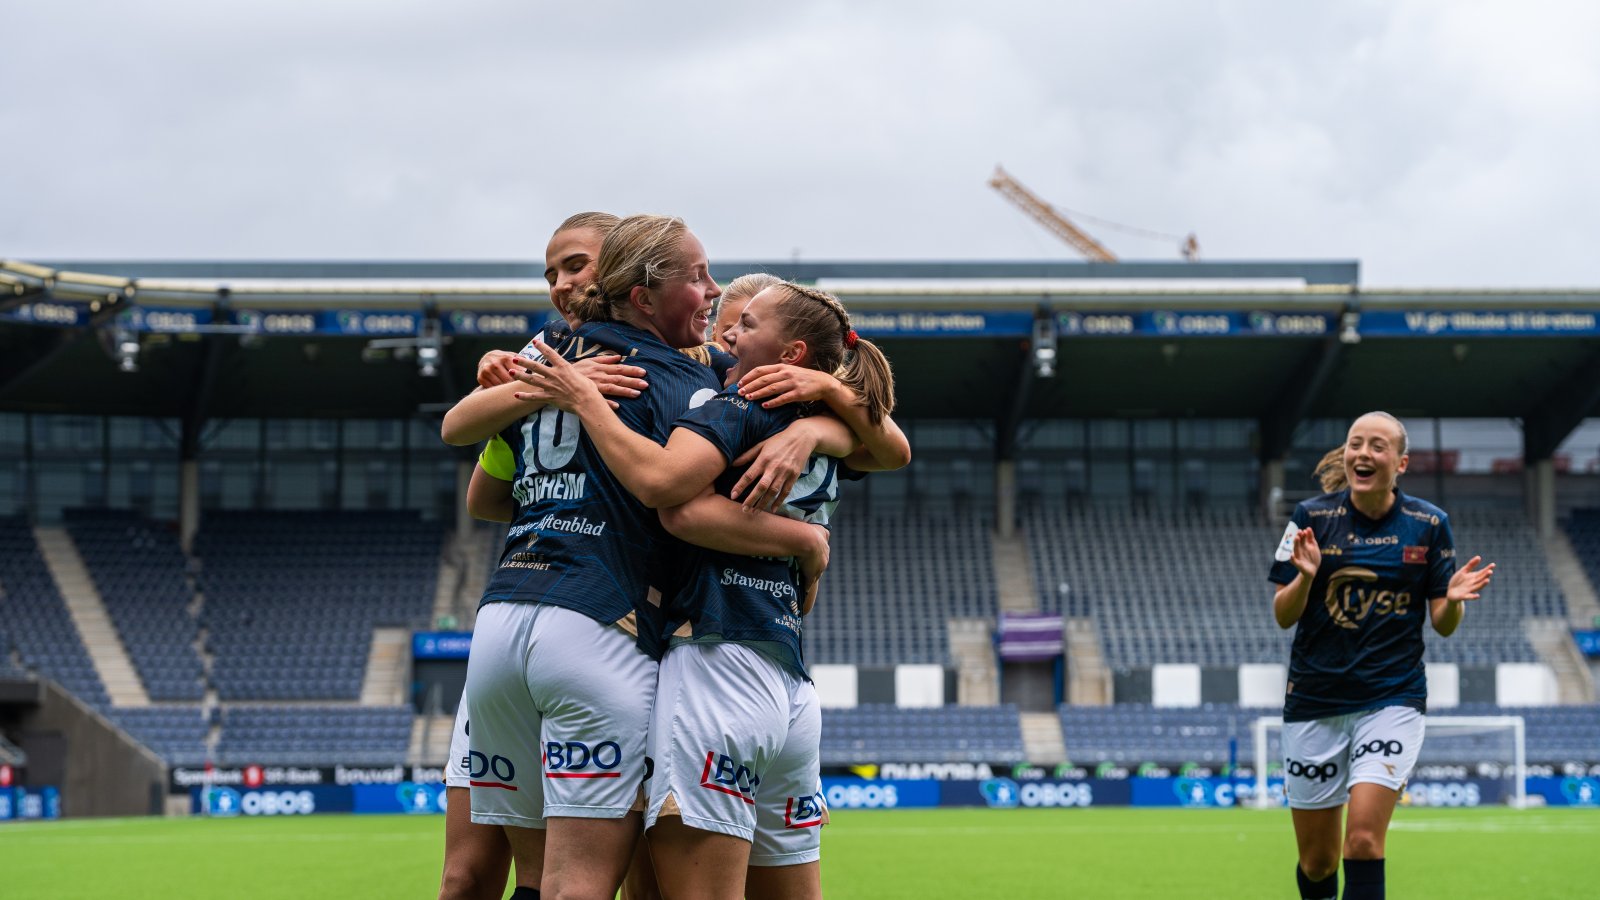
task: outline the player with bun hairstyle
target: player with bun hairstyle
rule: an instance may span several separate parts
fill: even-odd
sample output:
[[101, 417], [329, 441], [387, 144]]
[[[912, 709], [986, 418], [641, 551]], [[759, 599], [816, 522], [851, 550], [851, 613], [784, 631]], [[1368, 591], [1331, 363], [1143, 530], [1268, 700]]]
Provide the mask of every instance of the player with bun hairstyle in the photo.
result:
[[[686, 589], [666, 598], [670, 649], [664, 658], [650, 742], [656, 766], [646, 820], [658, 879], [669, 898], [820, 897], [820, 827], [828, 815], [820, 787], [820, 714], [815, 689], [807, 677], [801, 635], [803, 619], [814, 599], [813, 582], [798, 561], [719, 552], [714, 548], [698, 552]], [[732, 493], [740, 457], [805, 412], [801, 405], [751, 399], [756, 394], [825, 405], [858, 427], [862, 447], [845, 460], [855, 469], [894, 468], [908, 463], [911, 449], [888, 415], [894, 404], [892, 373], [881, 351], [856, 335], [841, 304], [828, 293], [781, 282], [758, 293], [725, 336], [739, 361], [735, 374], [756, 390], [734, 385], [680, 419], [664, 448], [626, 429], [591, 383], [560, 359], [518, 377], [535, 387], [527, 395], [575, 412], [614, 472], [644, 503], [662, 509], [662, 520], [673, 535], [709, 547], [717, 529], [682, 504], [706, 492]], [[837, 500], [838, 463], [817, 455], [795, 488], [779, 497], [784, 514], [825, 525]]]
[[[516, 517], [501, 564], [485, 592], [471, 653], [466, 694], [471, 717], [470, 753], [482, 765], [471, 782], [473, 822], [504, 826], [518, 864], [518, 897], [540, 896], [521, 874], [543, 862], [542, 889], [556, 896], [611, 898], [622, 878], [641, 825], [636, 803], [647, 768], [644, 743], [660, 645], [660, 610], [649, 600], [662, 563], [656, 552], [666, 538], [658, 520], [615, 482], [575, 418], [549, 406], [530, 417], [510, 384], [472, 393], [447, 415], [443, 433], [451, 443], [470, 443], [502, 431], [514, 449]], [[699, 345], [717, 292], [699, 243], [679, 219], [637, 215], [623, 220], [601, 245], [594, 285], [568, 302], [568, 316], [587, 320], [560, 349], [570, 361], [618, 355], [649, 372], [649, 390], [619, 388], [614, 401], [627, 425], [662, 441], [678, 415], [717, 389], [711, 372], [674, 349]], [[826, 534], [814, 526], [770, 516], [753, 519], [727, 500], [708, 498], [724, 505], [740, 524], [727, 535], [726, 548], [745, 553], [800, 555], [826, 564]]]
[[1478, 599], [1496, 569], [1475, 556], [1457, 571], [1450, 519], [1439, 507], [1400, 492], [1396, 482], [1407, 466], [1407, 434], [1401, 421], [1386, 412], [1371, 412], [1353, 422], [1344, 445], [1328, 453], [1316, 468], [1325, 494], [1298, 504], [1274, 557], [1269, 578], [1276, 586], [1272, 608], [1279, 627], [1296, 627], [1289, 668], [1282, 739], [1286, 788], [1298, 846], [1297, 880], [1302, 899], [1321, 900], [1338, 896], [1338, 867], [1342, 855], [1348, 900], [1382, 900], [1386, 834], [1399, 794], [1416, 763], [1425, 731], [1426, 679], [1422, 661], [1424, 615], [1439, 635], [1450, 636], [1460, 624], [1466, 602]]

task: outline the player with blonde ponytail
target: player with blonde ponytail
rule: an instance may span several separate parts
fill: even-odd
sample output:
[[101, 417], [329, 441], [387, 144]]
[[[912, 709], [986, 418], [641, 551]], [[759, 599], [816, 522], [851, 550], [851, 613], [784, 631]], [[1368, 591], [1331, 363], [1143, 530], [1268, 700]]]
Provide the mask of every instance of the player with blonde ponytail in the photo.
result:
[[1295, 627], [1284, 710], [1283, 745], [1285, 784], [1299, 851], [1297, 880], [1303, 900], [1329, 900], [1338, 896], [1338, 874], [1341, 856], [1346, 879], [1345, 900], [1383, 900], [1386, 832], [1400, 791], [1416, 763], [1424, 735], [1427, 685], [1422, 661], [1424, 616], [1441, 636], [1450, 636], [1462, 621], [1464, 603], [1478, 599], [1496, 569], [1475, 556], [1457, 571], [1450, 519], [1439, 507], [1401, 492], [1396, 482], [1407, 466], [1408, 439], [1403, 423], [1386, 412], [1372, 412], [1355, 419], [1344, 444], [1325, 455], [1315, 470], [1325, 494], [1299, 503], [1277, 549], [1269, 578], [1276, 586], [1272, 608], [1280, 628]]

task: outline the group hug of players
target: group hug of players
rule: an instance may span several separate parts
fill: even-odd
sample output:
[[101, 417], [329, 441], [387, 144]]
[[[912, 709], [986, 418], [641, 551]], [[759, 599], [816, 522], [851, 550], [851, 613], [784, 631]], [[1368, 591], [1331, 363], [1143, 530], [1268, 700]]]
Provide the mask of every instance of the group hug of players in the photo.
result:
[[[511, 525], [479, 611], [447, 778], [450, 796], [441, 898], [500, 898], [513, 861], [517, 898], [714, 898], [821, 898], [820, 835], [828, 816], [820, 778], [820, 709], [805, 663], [801, 632], [828, 561], [828, 530], [840, 479], [907, 465], [911, 448], [891, 417], [895, 388], [887, 359], [853, 330], [845, 306], [825, 292], [765, 275], [744, 275], [722, 290], [711, 277], [704, 248], [679, 218], [582, 213], [561, 224], [546, 247], [546, 281], [565, 328], [549, 328], [519, 353], [491, 352], [479, 366], [479, 387], [446, 414], [442, 436], [454, 445], [488, 442], [467, 494], [471, 514]], [[1302, 898], [1334, 898], [1343, 857], [1349, 898], [1382, 898], [1384, 837], [1399, 791], [1416, 761], [1423, 730], [1422, 618], [1448, 636], [1494, 572], [1475, 558], [1457, 571], [1446, 514], [1395, 487], [1406, 465], [1406, 431], [1392, 415], [1363, 415], [1319, 469], [1327, 493], [1298, 505], [1271, 567], [1276, 621], [1295, 634], [1284, 715], [1285, 779], [1299, 847], [1298, 879]]]

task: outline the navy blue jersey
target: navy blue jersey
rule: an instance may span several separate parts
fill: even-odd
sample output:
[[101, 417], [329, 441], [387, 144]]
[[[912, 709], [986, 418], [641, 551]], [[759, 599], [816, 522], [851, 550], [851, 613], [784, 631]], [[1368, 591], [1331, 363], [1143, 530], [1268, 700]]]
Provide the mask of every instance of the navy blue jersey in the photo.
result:
[[[734, 641], [752, 646], [805, 678], [799, 568], [792, 558], [751, 557], [697, 548], [685, 587], [665, 603], [671, 643]], [[734, 386], [682, 417], [677, 424], [711, 441], [729, 462], [760, 442], [780, 432], [802, 414], [793, 404], [769, 410], [739, 396]], [[792, 518], [827, 526], [838, 497], [838, 460], [827, 456], [813, 455], [779, 512]], [[729, 467], [716, 479], [715, 490], [727, 497], [748, 466]]]
[[1426, 712], [1423, 629], [1430, 600], [1446, 596], [1455, 565], [1453, 537], [1446, 514], [1431, 504], [1397, 491], [1391, 511], [1379, 520], [1369, 519], [1353, 506], [1347, 490], [1298, 503], [1275, 556], [1268, 579], [1279, 585], [1291, 583], [1299, 572], [1290, 560], [1295, 532], [1310, 526], [1321, 550], [1321, 561], [1293, 640], [1283, 720], [1306, 721], [1391, 706], [1407, 706]]
[[[663, 619], [660, 607], [650, 601], [651, 576], [664, 547], [672, 543], [653, 511], [645, 507], [610, 473], [577, 418], [550, 405], [502, 433], [517, 462], [513, 493], [517, 508], [498, 567], [488, 584], [482, 601], [543, 602], [579, 611], [602, 623], [617, 623], [637, 633], [641, 649], [655, 657], [660, 656]], [[631, 429], [663, 445], [679, 415], [714, 395], [718, 388], [711, 370], [670, 347], [648, 332], [620, 323], [589, 323], [576, 330], [560, 349], [563, 357], [572, 361], [612, 352], [647, 370], [649, 388], [636, 397], [618, 399], [617, 415]]]
[[720, 385], [726, 383], [728, 373], [737, 366], [738, 361], [736, 357], [713, 344], [707, 344], [711, 368]]

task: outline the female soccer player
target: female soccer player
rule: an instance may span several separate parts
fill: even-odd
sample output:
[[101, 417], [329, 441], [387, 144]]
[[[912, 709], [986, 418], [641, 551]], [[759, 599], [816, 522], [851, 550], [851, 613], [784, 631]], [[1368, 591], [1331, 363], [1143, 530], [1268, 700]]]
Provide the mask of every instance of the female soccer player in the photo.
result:
[[[657, 874], [666, 897], [735, 899], [743, 896], [820, 897], [818, 828], [827, 818], [819, 782], [820, 714], [814, 687], [806, 675], [801, 640], [802, 617], [810, 609], [800, 574], [789, 559], [756, 558], [707, 550], [698, 554], [687, 588], [667, 601], [671, 649], [664, 659], [650, 739], [655, 766], [647, 822]], [[727, 470], [741, 455], [803, 413], [795, 406], [761, 405], [754, 391], [731, 387], [681, 418], [664, 449], [624, 428], [592, 385], [560, 360], [547, 369], [534, 368], [518, 378], [536, 386], [533, 395], [577, 412], [601, 453], [626, 486], [649, 505], [663, 507], [662, 520], [674, 534], [696, 543], [704, 540], [705, 525], [687, 509], [667, 509], [712, 488], [729, 493], [738, 473]], [[909, 446], [887, 415], [893, 405], [892, 373], [880, 351], [852, 331], [843, 305], [826, 293], [786, 283], [766, 289], [753, 298], [726, 336], [738, 360], [736, 378], [797, 387], [801, 380], [787, 368], [838, 373], [810, 382], [823, 386], [814, 393], [859, 430], [865, 447], [847, 461], [856, 468], [894, 468], [909, 461]], [[825, 525], [837, 498], [837, 463], [817, 456], [795, 489], [784, 498], [786, 514]]]
[[[505, 826], [519, 869], [543, 857], [542, 890], [554, 896], [610, 898], [621, 881], [641, 823], [635, 806], [645, 774], [645, 738], [661, 641], [661, 612], [649, 598], [668, 566], [657, 556], [665, 537], [657, 518], [617, 484], [574, 419], [548, 406], [509, 432], [520, 471], [513, 489], [518, 510], [502, 565], [490, 582], [477, 623], [467, 682], [474, 770], [471, 791], [472, 821]], [[623, 220], [602, 244], [594, 285], [567, 310], [586, 320], [561, 351], [570, 360], [615, 353], [649, 371], [649, 389], [617, 400], [625, 425], [662, 442], [679, 414], [717, 391], [711, 372], [674, 349], [700, 345], [717, 290], [698, 240], [676, 218], [637, 216]], [[505, 386], [469, 394], [446, 418], [443, 434], [450, 443], [472, 443], [517, 423], [528, 410]], [[793, 521], [785, 541], [763, 543], [753, 521], [729, 540], [755, 553], [794, 552], [802, 546], [808, 559], [826, 559], [826, 542], [819, 529]]]
[[1464, 602], [1478, 599], [1496, 568], [1475, 556], [1457, 572], [1452, 532], [1446, 514], [1428, 502], [1403, 494], [1395, 483], [1408, 464], [1406, 430], [1395, 416], [1373, 411], [1353, 422], [1344, 445], [1327, 454], [1317, 468], [1325, 494], [1298, 504], [1275, 555], [1269, 579], [1277, 585], [1272, 606], [1280, 628], [1298, 625], [1293, 641], [1284, 713], [1285, 783], [1299, 850], [1298, 885], [1305, 900], [1337, 897], [1342, 811], [1349, 806], [1342, 844], [1347, 900], [1382, 900], [1386, 833], [1399, 792], [1415, 765], [1423, 738], [1426, 701], [1422, 628], [1424, 614], [1440, 636], [1450, 636], [1462, 621]]
[[725, 351], [730, 349], [725, 337], [726, 332], [737, 323], [744, 308], [754, 296], [764, 289], [782, 283], [782, 279], [766, 273], [750, 273], [736, 277], [726, 285], [719, 300], [710, 334], [711, 339]]

